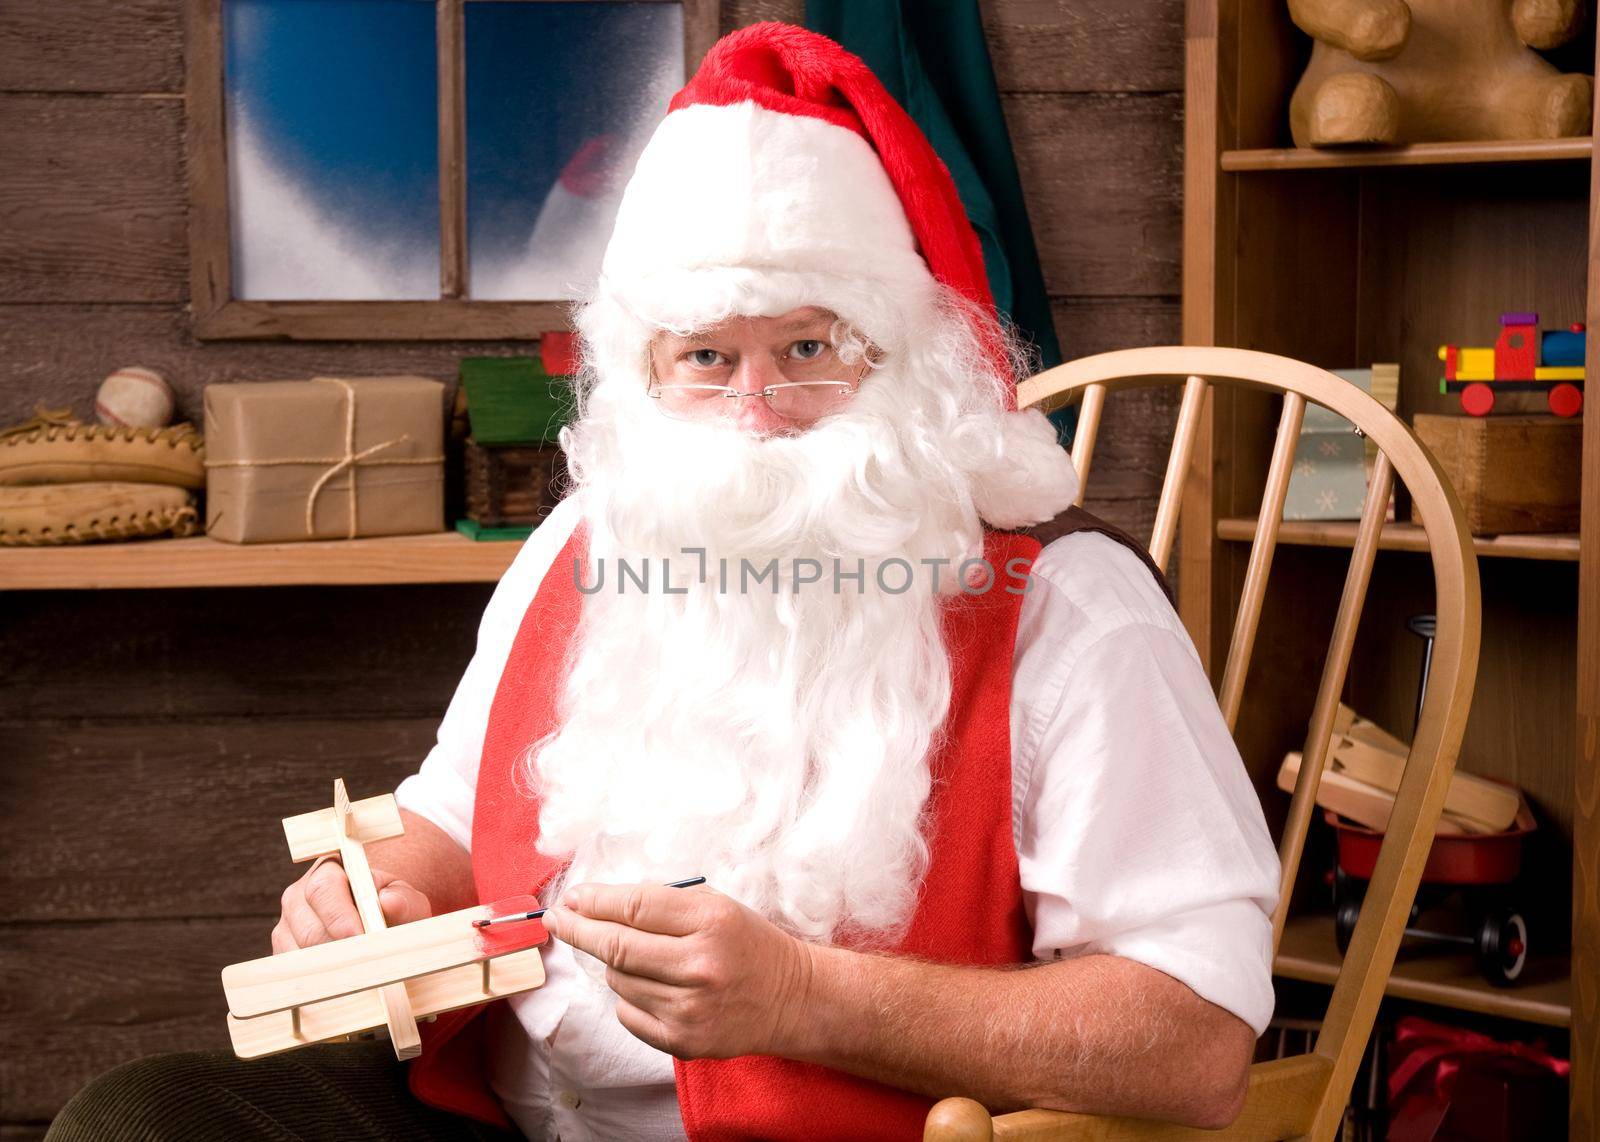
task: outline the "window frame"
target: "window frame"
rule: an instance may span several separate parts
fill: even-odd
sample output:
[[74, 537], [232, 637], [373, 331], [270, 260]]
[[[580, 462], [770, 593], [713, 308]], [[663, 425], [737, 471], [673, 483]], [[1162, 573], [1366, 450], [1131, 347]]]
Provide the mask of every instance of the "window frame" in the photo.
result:
[[[411, 300], [244, 300], [233, 293], [223, 72], [222, 0], [185, 0], [187, 122], [184, 136], [189, 198], [190, 309], [194, 336], [200, 340], [527, 340], [548, 329], [566, 328], [569, 300], [477, 301], [464, 296], [467, 281], [464, 14], [465, 3], [496, 3], [504, 0], [436, 0], [440, 238], [440, 298]], [[692, 75], [719, 33], [719, 0], [641, 0], [682, 5], [686, 75]]]

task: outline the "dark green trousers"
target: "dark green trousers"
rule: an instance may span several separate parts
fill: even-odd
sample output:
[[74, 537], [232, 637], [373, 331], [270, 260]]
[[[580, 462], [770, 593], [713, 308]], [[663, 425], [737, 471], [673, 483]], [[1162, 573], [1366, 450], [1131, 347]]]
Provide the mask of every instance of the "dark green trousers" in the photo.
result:
[[469, 1119], [436, 1110], [416, 1100], [407, 1088], [404, 1069], [387, 1041], [317, 1045], [254, 1060], [240, 1060], [230, 1051], [193, 1051], [148, 1056], [113, 1068], [83, 1087], [54, 1119], [45, 1142], [444, 1142], [521, 1142], [523, 1135], [485, 1127]]

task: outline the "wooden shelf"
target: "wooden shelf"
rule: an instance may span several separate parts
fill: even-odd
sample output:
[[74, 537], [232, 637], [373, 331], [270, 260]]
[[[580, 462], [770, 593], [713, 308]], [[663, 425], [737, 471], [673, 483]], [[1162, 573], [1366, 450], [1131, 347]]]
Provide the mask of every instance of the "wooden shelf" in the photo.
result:
[[426, 535], [276, 544], [236, 545], [199, 537], [38, 548], [0, 548], [0, 590], [217, 587], [497, 582], [521, 547], [516, 542], [476, 542], [453, 532]]
[[[1543, 313], [1553, 329], [1577, 320], [1600, 330], [1600, 180], [1590, 177], [1600, 133], [1575, 138], [1328, 149], [1286, 148], [1286, 114], [1304, 74], [1305, 38], [1284, 6], [1223, 1], [1187, 7], [1182, 328], [1189, 344], [1245, 347], [1313, 363], [1399, 362], [1402, 406], [1410, 414], [1459, 414], [1459, 401], [1437, 389], [1439, 344], [1492, 337], [1498, 315], [1510, 309]], [[1583, 534], [1517, 534], [1473, 539], [1483, 576], [1473, 702], [1458, 758], [1464, 770], [1513, 782], [1540, 808], [1541, 828], [1516, 891], [1519, 907], [1540, 920], [1533, 946], [1540, 955], [1516, 987], [1497, 988], [1481, 978], [1468, 948], [1406, 940], [1387, 990], [1387, 1005], [1439, 1004], [1469, 1028], [1503, 1018], [1571, 1032], [1571, 1136], [1589, 1138], [1600, 1119], [1600, 1010], [1591, 981], [1600, 977], [1599, 810], [1591, 793], [1600, 706], [1600, 594], [1600, 431], [1588, 420], [1583, 459]], [[1219, 678], [1233, 645], [1258, 503], [1281, 410], [1269, 394], [1220, 391], [1204, 408], [1183, 511], [1181, 616], [1203, 664]], [[1286, 743], [1303, 738], [1315, 680], [1328, 659], [1329, 612], [1339, 598], [1346, 559], [1356, 537], [1357, 522], [1294, 521], [1281, 524], [1282, 553], [1302, 573], [1278, 576], [1259, 614], [1261, 630], [1234, 734], [1257, 789], [1272, 788]], [[1440, 602], [1421, 528], [1399, 521], [1382, 529], [1380, 555], [1350, 654], [1341, 698], [1383, 726], [1412, 725], [1422, 648], [1405, 623]], [[1276, 965], [1281, 987], [1303, 989], [1308, 1012], [1324, 997], [1340, 966], [1330, 918], [1319, 898], [1309, 920], [1291, 920]], [[1588, 72], [1594, 41], [1579, 37], [1571, 70]], [[1554, 935], [1570, 914], [1571, 940]]]
[[[1480, 977], [1473, 955], [1443, 951], [1435, 946], [1403, 943], [1385, 992], [1387, 996], [1557, 1027], [1569, 1027], [1571, 1020], [1571, 992], [1569, 962], [1560, 956], [1531, 959], [1518, 986], [1499, 988]], [[1336, 946], [1331, 915], [1307, 915], [1288, 919], [1274, 967], [1276, 976], [1323, 984], [1335, 982], [1341, 961]]]
[[1223, 151], [1219, 159], [1224, 172], [1252, 172], [1344, 168], [1348, 169], [1465, 164], [1590, 161], [1593, 145], [1591, 136], [1564, 139], [1427, 143], [1396, 147], [1325, 150], [1298, 147]]
[[[1579, 558], [1579, 536], [1575, 533], [1550, 533], [1546, 534], [1514, 534], [1474, 538], [1474, 549], [1480, 557], [1501, 557], [1533, 560], [1577, 562]], [[1358, 525], [1356, 521], [1284, 521], [1280, 526], [1278, 541], [1285, 544], [1353, 548]], [[1428, 549], [1425, 533], [1419, 525], [1400, 522], [1386, 523], [1380, 539], [1380, 549], [1426, 553]], [[1252, 518], [1227, 517], [1218, 519], [1215, 530], [1219, 539], [1250, 542], [1255, 538], [1256, 520]]]

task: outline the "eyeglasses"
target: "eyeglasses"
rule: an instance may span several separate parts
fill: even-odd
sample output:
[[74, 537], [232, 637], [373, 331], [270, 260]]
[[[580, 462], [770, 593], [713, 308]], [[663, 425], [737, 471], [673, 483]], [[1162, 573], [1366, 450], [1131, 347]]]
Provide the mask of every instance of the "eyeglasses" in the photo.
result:
[[737, 401], [742, 398], [762, 397], [774, 413], [787, 419], [813, 420], [839, 410], [859, 388], [855, 382], [818, 380], [777, 383], [752, 392], [743, 392], [726, 385], [653, 382], [647, 394], [660, 402], [663, 413], [678, 419], [707, 420], [733, 415], [739, 408]]

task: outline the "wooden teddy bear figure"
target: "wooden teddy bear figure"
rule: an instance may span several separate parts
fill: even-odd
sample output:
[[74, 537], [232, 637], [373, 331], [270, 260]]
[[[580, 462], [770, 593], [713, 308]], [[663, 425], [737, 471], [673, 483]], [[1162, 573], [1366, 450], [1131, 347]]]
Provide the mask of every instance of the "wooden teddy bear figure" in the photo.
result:
[[1555, 138], [1589, 133], [1592, 114], [1593, 80], [1587, 75], [1562, 73], [1530, 49], [1551, 49], [1571, 39], [1584, 25], [1582, 0], [1341, 0], [1288, 0], [1292, 21], [1316, 41], [1309, 64], [1294, 93], [1290, 110], [1291, 132], [1296, 145], [1385, 144], [1428, 141]]

